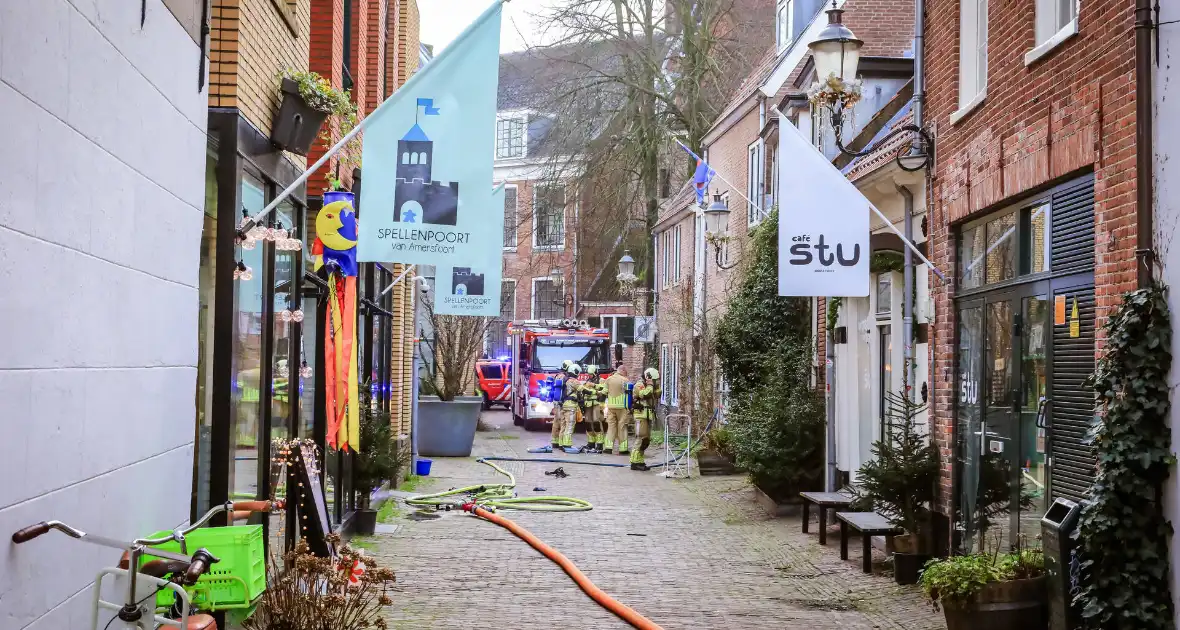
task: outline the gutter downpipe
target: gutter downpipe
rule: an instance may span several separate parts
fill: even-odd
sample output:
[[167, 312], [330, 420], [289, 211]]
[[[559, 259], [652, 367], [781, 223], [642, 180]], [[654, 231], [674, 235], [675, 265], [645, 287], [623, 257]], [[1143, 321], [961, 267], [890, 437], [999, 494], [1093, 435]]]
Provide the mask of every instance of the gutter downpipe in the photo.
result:
[[1153, 281], [1154, 236], [1153, 197], [1153, 120], [1151, 48], [1154, 25], [1151, 0], [1135, 0], [1136, 120], [1136, 206], [1137, 224], [1136, 263], [1138, 288], [1147, 288]]
[[[826, 330], [825, 339], [825, 384], [827, 393], [826, 408], [826, 461], [825, 492], [837, 492], [837, 461], [836, 444], [835, 383], [836, 375], [834, 367], [835, 357], [833, 336], [835, 328], [831, 328]], [[830, 310], [832, 297], [828, 297], [825, 301], [826, 308]], [[823, 313], [823, 326], [827, 328], [827, 315]]]

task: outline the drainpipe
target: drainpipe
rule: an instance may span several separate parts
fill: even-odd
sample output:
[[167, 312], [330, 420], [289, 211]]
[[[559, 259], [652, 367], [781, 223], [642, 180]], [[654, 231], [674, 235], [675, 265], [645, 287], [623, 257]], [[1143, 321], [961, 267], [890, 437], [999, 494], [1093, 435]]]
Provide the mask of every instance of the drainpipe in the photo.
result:
[[[825, 383], [827, 395], [826, 406], [826, 449], [827, 453], [825, 491], [830, 492], [837, 492], [837, 467], [836, 444], [835, 382], [836, 376], [834, 365], [835, 357], [833, 336], [834, 328], [826, 330], [825, 341]], [[832, 297], [828, 297], [825, 301], [826, 308], [830, 309]], [[823, 326], [827, 327], [827, 320], [826, 313], [816, 315], [823, 316]]]
[[[912, 381], [913, 338], [913, 301], [914, 279], [913, 256], [911, 248], [907, 247], [904, 250], [903, 315], [903, 329], [902, 333], [903, 345], [903, 393], [909, 400]], [[913, 195], [905, 186], [896, 186], [897, 191], [902, 195], [904, 202], [904, 234], [906, 239], [911, 242], [913, 238], [913, 227], [912, 223], [913, 209]]]
[[1138, 286], [1144, 288], [1152, 285], [1153, 243], [1153, 119], [1151, 51], [1153, 23], [1151, 0], [1135, 0], [1136, 114], [1136, 144], [1138, 148], [1136, 156], [1137, 222], [1136, 262]]
[[[925, 93], [924, 74], [924, 10], [925, 0], [914, 0], [915, 15], [914, 36], [914, 88], [912, 102], [913, 124], [921, 128], [924, 123], [924, 114], [923, 110]], [[1137, 2], [1148, 2], [1151, 0], [1137, 0]], [[926, 151], [930, 151], [930, 147], [926, 147]]]

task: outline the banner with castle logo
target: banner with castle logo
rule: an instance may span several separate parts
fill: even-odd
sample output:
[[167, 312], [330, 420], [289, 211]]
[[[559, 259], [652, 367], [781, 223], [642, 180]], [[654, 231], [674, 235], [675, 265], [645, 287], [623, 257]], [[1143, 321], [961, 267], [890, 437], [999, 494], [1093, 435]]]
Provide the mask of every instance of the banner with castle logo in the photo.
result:
[[[501, 313], [502, 260], [502, 247], [485, 249], [484, 259], [467, 266], [446, 267], [436, 266], [434, 313], [441, 314], [498, 317]], [[493, 204], [497, 209], [496, 218], [488, 221], [486, 229], [502, 235], [504, 224], [504, 186], [500, 185], [492, 192]]]
[[[492, 184], [501, 15], [501, 2], [496, 3], [377, 109], [364, 130], [362, 156], [364, 179], [359, 207], [357, 259], [363, 262], [391, 262], [471, 269], [474, 275], [483, 274], [485, 289], [491, 278], [486, 268], [495, 253], [495, 292], [499, 291], [499, 261], [502, 255], [503, 211], [488, 190]], [[476, 281], [461, 282], [469, 293]], [[499, 313], [497, 299], [490, 315]]]

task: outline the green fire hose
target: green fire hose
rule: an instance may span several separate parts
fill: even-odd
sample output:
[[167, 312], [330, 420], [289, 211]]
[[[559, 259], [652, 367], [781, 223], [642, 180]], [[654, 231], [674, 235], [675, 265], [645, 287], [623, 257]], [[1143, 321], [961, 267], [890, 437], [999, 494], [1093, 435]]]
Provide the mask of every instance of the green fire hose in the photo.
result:
[[474, 485], [435, 493], [410, 497], [404, 500], [407, 505], [450, 509], [459, 508], [468, 503], [474, 503], [484, 507], [537, 511], [564, 512], [592, 510], [593, 505], [589, 502], [578, 498], [555, 496], [517, 497], [515, 493], [516, 481], [513, 475], [494, 463], [482, 458], [477, 461], [508, 477], [508, 483]]

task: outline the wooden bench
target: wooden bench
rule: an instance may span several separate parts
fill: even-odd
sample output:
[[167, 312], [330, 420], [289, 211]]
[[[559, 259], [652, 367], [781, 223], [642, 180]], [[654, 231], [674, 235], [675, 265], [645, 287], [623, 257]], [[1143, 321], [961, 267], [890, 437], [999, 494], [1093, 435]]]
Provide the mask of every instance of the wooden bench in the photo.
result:
[[904, 534], [904, 530], [894, 525], [884, 517], [874, 512], [839, 512], [835, 515], [840, 524], [840, 556], [842, 560], [848, 560], [848, 529], [852, 528], [861, 533], [863, 546], [862, 567], [864, 573], [871, 573], [871, 561], [872, 535], [882, 535], [889, 539], [896, 535]]
[[801, 492], [800, 496], [803, 500], [802, 525], [802, 533], [808, 533], [810, 512], [810, 506], [814, 503], [819, 509], [819, 541], [820, 545], [826, 545], [828, 509], [836, 510], [850, 507], [853, 498], [840, 492]]

